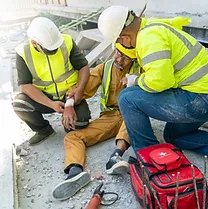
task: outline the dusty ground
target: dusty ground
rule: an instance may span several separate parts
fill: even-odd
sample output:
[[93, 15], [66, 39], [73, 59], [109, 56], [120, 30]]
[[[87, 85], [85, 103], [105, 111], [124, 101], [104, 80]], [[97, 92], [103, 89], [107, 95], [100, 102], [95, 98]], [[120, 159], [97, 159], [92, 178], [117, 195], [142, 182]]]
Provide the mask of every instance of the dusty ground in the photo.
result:
[[[71, 199], [64, 201], [56, 201], [52, 199], [51, 192], [54, 186], [64, 180], [65, 176], [63, 172], [64, 164], [64, 153], [63, 140], [65, 133], [61, 124], [61, 117], [58, 113], [45, 116], [56, 130], [57, 134], [38, 145], [34, 146], [30, 146], [27, 141], [33, 134], [31, 130], [22, 122], [20, 120], [20, 134], [14, 142], [17, 148], [17, 165], [18, 179], [19, 201], [19, 208], [24, 209], [38, 209], [42, 208], [47, 209], [68, 209], [73, 208], [78, 209], [83, 208], [91, 197], [94, 190], [99, 184], [102, 181], [97, 179], [103, 179], [104, 184], [103, 188], [106, 192], [111, 191], [119, 193], [119, 200], [114, 205], [107, 207], [103, 206], [99, 208], [125, 209], [128, 208], [135, 209], [139, 207], [136, 202], [131, 189], [130, 180], [129, 175], [119, 176], [108, 176], [105, 172], [105, 164], [114, 148], [114, 138], [89, 148], [87, 151], [86, 170], [90, 172], [92, 177], [91, 183], [84, 188]], [[1, 57], [11, 57], [13, 64], [13, 69], [15, 70], [14, 57], [14, 48], [20, 41], [24, 40], [24, 25], [8, 31], [9, 37], [5, 35], [5, 30], [1, 30], [0, 43], [1, 49], [0, 53]], [[99, 115], [99, 94], [88, 100], [91, 110], [93, 120]], [[194, 154], [191, 152], [186, 152], [187, 156], [203, 171], [203, 163], [202, 156]], [[163, 123], [152, 119], [152, 124], [155, 132], [159, 139], [162, 139], [162, 135]], [[130, 148], [124, 155], [124, 159], [128, 160], [129, 155], [134, 154]], [[14, 86], [16, 86], [15, 75], [15, 71], [12, 76]]]
[[[98, 186], [101, 181], [97, 179], [103, 179], [105, 191], [111, 191], [119, 193], [119, 200], [114, 205], [107, 207], [102, 206], [101, 208], [114, 209], [122, 209], [129, 208], [134, 209], [139, 208], [132, 193], [129, 175], [119, 176], [110, 176], [105, 173], [105, 164], [114, 147], [114, 140], [112, 139], [89, 148], [87, 151], [86, 170], [91, 173], [92, 178], [92, 182], [84, 188], [72, 198], [66, 201], [56, 201], [52, 199], [51, 192], [54, 186], [64, 180], [65, 176], [63, 172], [64, 164], [64, 159], [63, 138], [65, 133], [60, 122], [61, 117], [57, 114], [49, 115], [46, 118], [50, 120], [57, 133], [56, 135], [48, 139], [42, 143], [36, 146], [29, 146], [27, 139], [33, 134], [25, 124], [21, 123], [21, 137], [24, 142], [19, 147], [26, 151], [23, 155], [27, 155], [21, 157], [17, 160], [18, 172], [18, 183], [20, 207], [22, 209], [37, 209], [41, 208], [48, 209], [50, 208], [55, 209], [64, 209], [73, 208], [80, 209], [84, 207], [92, 195], [94, 189]], [[98, 107], [99, 101], [97, 96], [87, 101], [89, 102], [94, 119], [98, 114], [99, 110]], [[191, 152], [186, 152], [187, 156], [197, 165], [203, 170], [202, 156], [194, 154]], [[156, 134], [161, 140], [161, 134], [163, 127], [163, 123], [152, 119], [152, 123]], [[134, 155], [131, 149], [124, 154], [124, 159], [128, 160], [129, 155]]]
[[[33, 208], [31, 209], [46, 208], [52, 208], [56, 209], [69, 208], [82, 208], [90, 198], [95, 188], [99, 185], [100, 181], [95, 179], [104, 179], [104, 189], [107, 191], [113, 191], [119, 193], [120, 199], [112, 206], [107, 208], [138, 208], [132, 198], [130, 184], [130, 180], [128, 175], [121, 177], [112, 177], [105, 174], [105, 164], [114, 146], [114, 139], [110, 140], [89, 148], [87, 152], [87, 160], [85, 169], [91, 173], [92, 177], [92, 182], [71, 199], [66, 201], [54, 201], [51, 197], [51, 191], [55, 185], [64, 180], [65, 176], [63, 172], [64, 164], [64, 159], [63, 138], [65, 133], [60, 122], [60, 116], [56, 114], [47, 117], [57, 132], [56, 135], [43, 142], [43, 143], [33, 147], [29, 146], [27, 141], [20, 145], [25, 151], [26, 149], [28, 155], [20, 158], [17, 163], [18, 167], [18, 181], [19, 189], [20, 207], [23, 209]], [[22, 136], [24, 140], [27, 140], [32, 134], [24, 124], [22, 124]], [[98, 107], [98, 98], [94, 98], [88, 102], [92, 103], [91, 108], [98, 112], [96, 106]], [[126, 153], [125, 158], [128, 159], [128, 153]]]
[[[122, 209], [129, 208], [136, 209], [138, 207], [135, 201], [131, 190], [130, 179], [129, 175], [119, 176], [121, 177], [113, 176], [108, 176], [105, 172], [105, 165], [114, 147], [114, 140], [112, 139], [89, 148], [87, 152], [87, 160], [85, 169], [91, 173], [92, 178], [92, 182], [69, 200], [60, 202], [61, 201], [54, 201], [51, 196], [51, 191], [54, 186], [64, 180], [65, 176], [63, 172], [64, 164], [64, 159], [63, 138], [65, 133], [60, 122], [61, 116], [56, 114], [46, 116], [46, 118], [50, 120], [57, 133], [56, 135], [48, 139], [42, 143], [36, 146], [29, 146], [27, 139], [33, 134], [25, 124], [21, 124], [22, 131], [21, 131], [23, 142], [19, 147], [26, 151], [21, 158], [19, 158], [17, 162], [18, 168], [18, 180], [20, 204], [21, 209], [26, 209], [51, 208], [55, 209], [70, 208], [82, 208], [90, 198], [96, 186], [98, 186], [101, 181], [96, 179], [103, 179], [104, 183], [104, 190], [116, 192], [119, 194], [119, 200], [113, 205], [106, 208], [118, 208]], [[99, 97], [98, 95], [88, 101], [91, 108], [93, 119], [98, 116], [99, 110]], [[124, 154], [124, 159], [128, 160], [129, 155], [133, 154], [131, 149]], [[158, 122], [152, 124], [161, 127]], [[158, 134], [160, 131], [156, 126], [155, 129]]]

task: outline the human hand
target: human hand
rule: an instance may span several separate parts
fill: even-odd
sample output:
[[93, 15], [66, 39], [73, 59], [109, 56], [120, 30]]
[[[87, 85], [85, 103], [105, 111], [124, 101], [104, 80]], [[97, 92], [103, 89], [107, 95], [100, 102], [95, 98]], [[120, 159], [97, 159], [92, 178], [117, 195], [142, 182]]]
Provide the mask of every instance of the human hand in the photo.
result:
[[52, 109], [59, 113], [63, 113], [64, 111], [64, 106], [65, 104], [63, 102], [59, 101], [53, 101], [52, 105]]
[[78, 88], [76, 88], [71, 91], [71, 92], [68, 96], [68, 98], [74, 97], [75, 104], [79, 103], [82, 99], [83, 97], [83, 92]]
[[77, 120], [76, 112], [75, 111], [73, 106], [67, 106], [67, 108], [66, 106], [62, 115], [62, 123], [66, 129], [70, 130], [70, 128], [69, 124], [71, 124], [72, 128], [75, 128], [75, 123]]
[[139, 77], [136, 75], [131, 74], [130, 76], [130, 74], [126, 74], [127, 82], [127, 87], [138, 85], [136, 83], [136, 79]]
[[120, 82], [123, 84], [121, 85], [125, 85], [123, 86], [127, 85], [128, 81], [127, 77], [123, 77]]

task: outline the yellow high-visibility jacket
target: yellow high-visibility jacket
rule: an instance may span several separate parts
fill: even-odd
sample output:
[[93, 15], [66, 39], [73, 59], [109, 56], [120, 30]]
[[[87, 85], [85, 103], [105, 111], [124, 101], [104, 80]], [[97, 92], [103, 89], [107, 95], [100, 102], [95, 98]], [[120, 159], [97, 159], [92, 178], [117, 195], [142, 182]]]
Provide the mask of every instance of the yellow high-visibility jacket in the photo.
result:
[[[106, 111], [110, 111], [115, 109], [116, 108], [107, 107], [108, 98], [109, 94], [109, 90], [111, 81], [112, 69], [114, 61], [113, 59], [112, 59], [105, 62], [103, 72], [102, 82], [101, 87], [101, 92], [100, 105], [100, 109], [101, 113]], [[139, 77], [140, 72], [140, 68], [137, 62], [134, 61], [130, 69], [129, 74], [131, 74], [138, 75]]]
[[190, 19], [181, 17], [170, 19], [148, 19], [142, 18], [141, 27], [137, 35], [136, 51], [138, 62], [145, 72], [141, 74], [138, 80], [138, 85], [146, 91], [154, 93], [160, 92], [172, 88], [180, 88], [191, 92], [200, 93], [208, 93], [208, 53], [204, 47], [194, 38], [192, 36], [181, 30], [183, 26], [190, 22]]
[[52, 95], [54, 99], [62, 99], [69, 88], [77, 83], [78, 79], [78, 71], [73, 68], [69, 58], [73, 46], [72, 37], [69, 35], [63, 34], [64, 41], [62, 45], [57, 50], [56, 54], [47, 56], [44, 54], [37, 51], [29, 41], [18, 46], [16, 50], [19, 55], [23, 58], [28, 68], [32, 75], [33, 79], [33, 85], [40, 89], [42, 91]]

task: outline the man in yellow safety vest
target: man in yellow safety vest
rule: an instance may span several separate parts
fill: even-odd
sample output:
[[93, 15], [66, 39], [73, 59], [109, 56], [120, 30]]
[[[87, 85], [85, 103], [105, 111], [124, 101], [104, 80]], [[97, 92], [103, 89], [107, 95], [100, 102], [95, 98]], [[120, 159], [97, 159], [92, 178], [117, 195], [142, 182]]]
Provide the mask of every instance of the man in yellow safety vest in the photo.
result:
[[[15, 112], [36, 134], [31, 138], [29, 139], [29, 143], [33, 145], [41, 142], [49, 136], [55, 133], [48, 121], [43, 118], [42, 114], [55, 112], [62, 113], [69, 103], [68, 99], [72, 99], [75, 104], [75, 109], [77, 113], [77, 128], [82, 128], [88, 125], [90, 116], [90, 112], [86, 101], [82, 99], [84, 89], [89, 78], [89, 71], [88, 62], [75, 43], [70, 35], [60, 33], [56, 25], [50, 20], [44, 17], [36, 17], [31, 23], [27, 31], [29, 39], [17, 47], [16, 52], [16, 63], [18, 79], [18, 84], [20, 87], [22, 92], [15, 97], [12, 104]], [[68, 98], [65, 96], [68, 89], [77, 84], [78, 83], [77, 87]]]
[[104, 10], [100, 16], [98, 22], [98, 26], [104, 37], [113, 43], [119, 43], [128, 48], [135, 48], [138, 62], [144, 71], [140, 76], [130, 75], [127, 82], [130, 87], [121, 92], [119, 99], [119, 107], [123, 116], [130, 139], [132, 145], [135, 151], [147, 146], [153, 145], [158, 143], [157, 139], [153, 132], [149, 117], [154, 118], [166, 122], [164, 133], [164, 140], [182, 149], [188, 149], [203, 154], [208, 154], [208, 132], [198, 129], [202, 124], [208, 120], [208, 54], [206, 49], [193, 37], [181, 29], [190, 22], [189, 18], [178, 17], [170, 19], [148, 19], [141, 17], [146, 7], [146, 5], [138, 17], [133, 11], [129, 11], [127, 7], [123, 6], [111, 6]]

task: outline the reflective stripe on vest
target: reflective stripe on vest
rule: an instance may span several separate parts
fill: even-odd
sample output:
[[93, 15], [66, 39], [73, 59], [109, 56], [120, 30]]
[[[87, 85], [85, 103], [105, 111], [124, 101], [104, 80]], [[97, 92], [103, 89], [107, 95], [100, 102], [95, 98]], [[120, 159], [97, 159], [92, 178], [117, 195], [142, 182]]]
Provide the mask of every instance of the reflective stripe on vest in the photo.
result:
[[142, 84], [145, 88], [146, 89], [150, 92], [153, 93], [157, 93], [157, 91], [156, 91], [153, 89], [152, 89], [146, 85], [145, 81], [144, 80], [145, 77], [144, 76], [141, 80]]
[[[178, 37], [189, 50], [189, 52], [182, 58], [176, 63], [173, 65], [175, 73], [181, 70], [186, 66], [198, 55], [202, 48], [202, 45], [198, 42], [193, 46], [191, 42], [183, 35], [178, 32], [173, 28], [167, 25], [160, 23], [153, 23], [151, 24], [146, 26], [141, 30], [154, 26], [162, 26], [170, 30], [174, 35]], [[208, 64], [206, 64], [206, 65], [197, 70], [194, 74], [191, 75], [187, 78], [179, 83], [178, 82], [178, 87], [184, 86], [185, 85], [189, 85], [197, 81], [203, 77], [208, 73]], [[148, 55], [142, 59], [142, 66], [160, 59], [169, 59], [171, 58], [171, 54], [169, 50], [166, 50], [157, 52]], [[156, 92], [156, 91], [150, 88], [145, 84], [144, 77], [143, 77], [141, 81], [143, 86], [149, 91], [152, 92]]]
[[[63, 91], [59, 91], [58, 93], [60, 97], [64, 95], [65, 95], [68, 90], [69, 89]], [[51, 93], [49, 94], [53, 96], [53, 97], [57, 97], [57, 93]]]
[[139, 62], [134, 61], [136, 62], [133, 62], [133, 66], [132, 64], [129, 74], [131, 74], [139, 76], [140, 74], [140, 67], [138, 63]]
[[[109, 111], [113, 110], [117, 110], [118, 108], [113, 107], [115, 108], [108, 107], [106, 106], [108, 99], [109, 90], [111, 79], [112, 72], [112, 68], [114, 61], [115, 60], [110, 60], [106, 62], [104, 66], [102, 82], [101, 91], [100, 108], [101, 112]], [[133, 74], [139, 76], [140, 68], [139, 64], [137, 62], [133, 62], [133, 63], [130, 69], [129, 74]]]
[[[52, 82], [54, 81], [42, 81], [40, 77], [38, 76], [34, 66], [34, 63], [32, 57], [30, 48], [30, 44], [29, 43], [25, 45], [24, 46], [25, 58], [29, 67], [30, 71], [32, 74], [34, 79], [33, 83], [36, 85], [41, 86], [48, 86], [54, 83]], [[64, 63], [65, 73], [60, 76], [60, 77], [55, 80], [56, 83], [61, 82], [65, 80], [72, 75], [75, 71], [76, 70], [72, 69], [69, 72], [68, 57], [68, 51], [64, 42], [60, 47], [64, 61]]]
[[[196, 42], [197, 43], [193, 46], [189, 40], [184, 36], [175, 30], [171, 27], [167, 25], [160, 23], [153, 23], [151, 24], [146, 26], [141, 30], [154, 26], [162, 26], [170, 30], [173, 34], [177, 36], [189, 50], [189, 52], [180, 60], [176, 63], [173, 65], [175, 72], [179, 71], [182, 69], [192, 61], [198, 54], [202, 48], [202, 46], [200, 43]], [[142, 59], [142, 65], [144, 65], [154, 61], [158, 60], [158, 58], [163, 59], [170, 59], [171, 57], [170, 51], [166, 50], [162, 51], [161, 51], [153, 53], [149, 55], [148, 55]], [[143, 59], [144, 61], [145, 64], [143, 64]]]
[[201, 79], [203, 77], [208, 74], [208, 64], [205, 65], [199, 69], [194, 73], [178, 84], [179, 87], [192, 84], [192, 83], [196, 82], [196, 81]]
[[160, 59], [160, 60], [163, 59], [170, 59], [171, 57], [170, 51], [168, 50], [165, 50], [161, 51], [155, 52], [149, 55], [148, 55], [142, 59], [142, 64], [143, 66], [151, 62], [152, 62], [156, 61]]
[[114, 109], [106, 106], [108, 98], [108, 95], [110, 84], [112, 72], [112, 68], [114, 61], [115, 60], [110, 60], [108, 61], [104, 64], [103, 75], [101, 89], [101, 93], [100, 106], [100, 110], [101, 112], [110, 111]]

